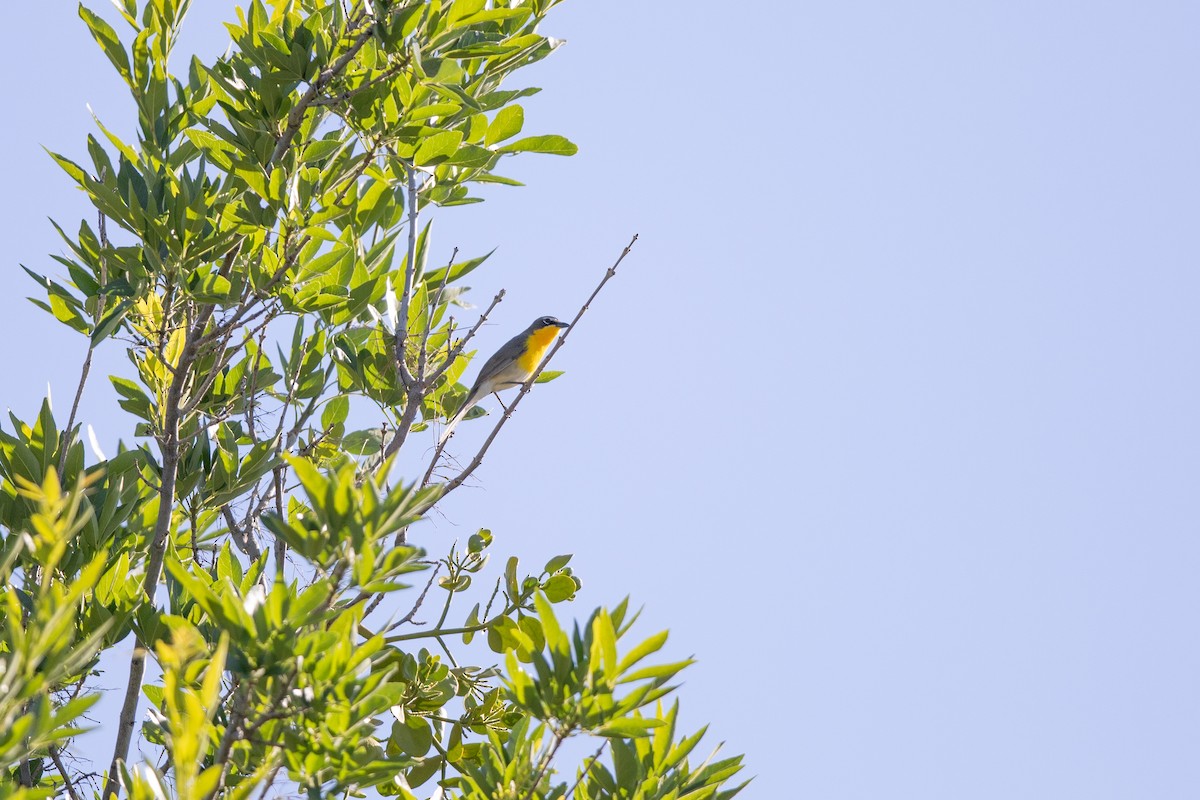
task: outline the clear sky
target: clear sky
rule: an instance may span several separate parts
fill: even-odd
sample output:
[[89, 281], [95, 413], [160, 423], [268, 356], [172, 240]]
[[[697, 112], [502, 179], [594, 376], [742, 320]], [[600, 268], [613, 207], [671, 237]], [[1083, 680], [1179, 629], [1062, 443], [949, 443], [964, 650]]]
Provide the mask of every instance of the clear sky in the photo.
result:
[[[581, 146], [577, 158], [525, 157], [508, 170], [529, 187], [488, 191], [489, 203], [437, 214], [435, 247], [498, 252], [476, 279], [477, 303], [503, 285], [509, 294], [479, 344], [492, 349], [538, 314], [570, 315], [634, 231], [642, 240], [555, 362], [568, 375], [533, 392], [477, 475], [428, 529], [431, 543], [490, 526], [503, 549], [536, 559], [572, 551], [585, 586], [578, 613], [631, 593], [650, 629], [671, 627], [670, 656], [697, 655], [681, 694], [686, 719], [748, 757], [751, 798], [1195, 798], [1200, 779], [1200, 375], [1200, 106], [1200, 5], [1188, 2], [659, 2], [567, 0], [544, 29], [569, 45], [521, 78], [546, 90], [525, 103], [527, 131], [564, 133]], [[20, 3], [5, 12], [9, 76], [0, 151], [6, 155], [1, 306], [3, 404], [30, 418], [50, 381], [61, 412], [76, 381], [84, 342], [21, 299], [35, 290], [17, 264], [56, 273], [47, 253], [62, 250], [46, 216], [76, 228], [83, 201], [39, 147], [79, 157], [91, 125], [86, 102], [118, 130], [130, 129], [121, 88], [68, 2]], [[109, 447], [131, 428], [97, 379], [86, 396], [85, 415]], [[225, 1], [202, 0], [184, 45], [208, 54], [222, 50]], [[483, 433], [467, 422], [453, 441], [464, 450]], [[101, 377], [122, 363], [113, 349], [95, 367]]]

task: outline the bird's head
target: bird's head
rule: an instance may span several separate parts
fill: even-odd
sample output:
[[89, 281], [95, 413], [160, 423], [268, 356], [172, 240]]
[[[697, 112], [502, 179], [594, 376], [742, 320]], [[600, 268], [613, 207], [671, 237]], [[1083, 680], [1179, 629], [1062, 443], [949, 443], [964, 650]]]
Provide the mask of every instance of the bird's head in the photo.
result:
[[571, 326], [567, 323], [563, 322], [552, 316], [543, 316], [534, 321], [531, 327], [532, 330], [539, 330], [552, 327], [565, 329]]

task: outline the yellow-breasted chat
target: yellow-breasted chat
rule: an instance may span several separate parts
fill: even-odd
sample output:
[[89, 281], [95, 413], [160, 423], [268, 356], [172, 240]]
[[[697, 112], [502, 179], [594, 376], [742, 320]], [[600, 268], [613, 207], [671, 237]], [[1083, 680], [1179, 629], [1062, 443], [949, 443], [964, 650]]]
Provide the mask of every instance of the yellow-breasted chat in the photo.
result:
[[448, 439], [455, 427], [471, 408], [490, 393], [522, 385], [532, 376], [560, 330], [571, 326], [551, 316], [543, 316], [534, 321], [529, 327], [500, 347], [484, 364], [473, 386], [462, 405], [448, 422], [439, 439], [439, 445]]

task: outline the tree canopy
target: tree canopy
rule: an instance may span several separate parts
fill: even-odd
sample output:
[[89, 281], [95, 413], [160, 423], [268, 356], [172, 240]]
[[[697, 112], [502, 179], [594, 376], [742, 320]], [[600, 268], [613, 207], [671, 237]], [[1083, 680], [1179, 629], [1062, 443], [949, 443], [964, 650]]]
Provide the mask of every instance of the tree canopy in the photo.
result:
[[[481, 529], [462, 546], [422, 540], [411, 527], [473, 473], [526, 392], [559, 374], [544, 369], [564, 337], [496, 419], [480, 450], [458, 467], [446, 462], [440, 444], [416, 475], [399, 475], [401, 449], [455, 412], [466, 396], [472, 339], [504, 292], [472, 312], [463, 279], [489, 257], [441, 252], [433, 240], [430, 211], [479, 201], [479, 184], [520, 185], [500, 172], [507, 159], [530, 153], [571, 156], [577, 148], [563, 135], [526, 132], [521, 100], [539, 90], [508, 85], [513, 73], [552, 54], [560, 43], [539, 31], [557, 0], [277, 0], [236, 9], [226, 54], [174, 73], [168, 63], [187, 11], [188, 0], [116, 0], [122, 32], [84, 5], [79, 14], [131, 96], [137, 113], [136, 141], [121, 140], [101, 120], [78, 154], [50, 154], [94, 206], [95, 216], [58, 230], [66, 244], [55, 271], [26, 269], [43, 292], [32, 300], [81, 336], [81, 378], [65, 421], [47, 404], [26, 420], [14, 414], [0, 432], [0, 746], [4, 797], [252, 798], [272, 795], [497, 798], [730, 798], [742, 761], [696, 750], [704, 733], [677, 731], [676, 677], [691, 662], [656, 659], [668, 635], [633, 636], [636, 614], [627, 600], [569, 624], [564, 609], [582, 585], [566, 554], [531, 568], [513, 557], [498, 570], [489, 563], [493, 534]], [[97, 348], [123, 348], [133, 370], [108, 382], [131, 421], [130, 441], [109, 458], [82, 442], [81, 398]], [[130, 636], [136, 641], [119, 719], [97, 721], [111, 733], [111, 760], [90, 764], [70, 750], [98, 697], [97, 678], [126, 675], [113, 650]], [[633, 246], [631, 240], [598, 275], [598, 293]], [[573, 737], [593, 737], [585, 757], [566, 759]], [[161, 758], [137, 763], [135, 741]]]

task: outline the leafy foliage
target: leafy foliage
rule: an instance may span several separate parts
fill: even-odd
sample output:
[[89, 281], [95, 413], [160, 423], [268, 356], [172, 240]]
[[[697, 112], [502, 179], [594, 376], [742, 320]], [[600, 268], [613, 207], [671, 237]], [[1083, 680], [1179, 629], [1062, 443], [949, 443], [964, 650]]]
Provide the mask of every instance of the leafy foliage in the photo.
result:
[[[634, 619], [624, 602], [566, 633], [553, 607], [574, 600], [581, 583], [564, 554], [530, 575], [513, 556], [498, 575], [488, 568], [494, 537], [484, 529], [435, 559], [413, 538], [425, 513], [470, 473], [442, 479], [439, 447], [420, 481], [392, 477], [406, 440], [461, 404], [472, 333], [453, 318], [467, 304], [465, 278], [491, 254], [436, 262], [430, 209], [480, 202], [479, 184], [517, 184], [497, 172], [506, 158], [525, 153], [572, 155], [577, 148], [561, 135], [527, 134], [520, 100], [539, 90], [504, 86], [514, 72], [551, 54], [559, 44], [538, 30], [557, 0], [253, 0], [227, 25], [232, 47], [211, 62], [193, 58], [180, 76], [167, 66], [188, 8], [188, 0], [116, 0], [122, 33], [85, 6], [79, 15], [135, 101], [138, 141], [123, 142], [99, 121], [83, 156], [51, 155], [97, 210], [72, 233], [56, 225], [65, 243], [61, 280], [27, 270], [44, 293], [33, 301], [84, 338], [81, 392], [95, 347], [124, 346], [132, 371], [108, 379], [132, 423], [133, 443], [87, 464], [74, 411], [61, 427], [47, 402], [31, 424], [13, 416], [0, 435], [0, 751], [4, 797], [248, 798], [282, 782], [308, 797], [379, 795], [409, 798], [431, 781], [433, 795], [469, 798], [726, 798], [741, 758], [688, 766], [701, 734], [675, 739], [676, 708], [661, 705], [688, 662], [648, 663], [667, 641], [663, 631], [620, 653]], [[112, 665], [111, 649], [131, 635], [137, 640], [110, 764], [69, 768], [62, 760], [97, 694], [93, 678]], [[564, 740], [595, 736], [602, 749], [569, 773], [555, 761]], [[163, 754], [152, 763], [130, 763], [134, 740]], [[146, 679], [145, 658], [154, 658], [162, 676]], [[388, 600], [389, 620], [372, 616]]]

